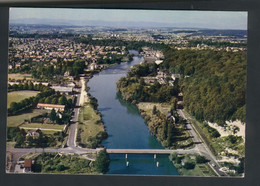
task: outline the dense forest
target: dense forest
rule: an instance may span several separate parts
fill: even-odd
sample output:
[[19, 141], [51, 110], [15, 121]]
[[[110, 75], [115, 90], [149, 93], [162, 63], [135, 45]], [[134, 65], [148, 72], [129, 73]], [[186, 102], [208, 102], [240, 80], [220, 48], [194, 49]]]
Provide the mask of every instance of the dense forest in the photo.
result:
[[182, 78], [180, 83], [182, 92], [183, 92], [185, 108], [200, 121], [206, 120], [222, 124], [228, 120], [234, 120], [238, 119], [245, 123], [245, 102], [246, 80], [246, 52], [240, 52], [238, 53], [222, 51], [205, 50], [201, 51], [187, 50], [176, 51], [178, 50], [169, 49], [164, 51], [165, 57], [165, 61], [159, 67], [171, 73], [178, 73], [182, 75]]
[[[164, 102], [175, 103], [174, 98], [177, 96], [178, 92], [183, 92], [183, 96], [185, 109], [200, 121], [206, 120], [211, 122], [215, 122], [219, 124], [224, 124], [225, 121], [238, 119], [245, 123], [245, 102], [246, 80], [246, 52], [233, 52], [206, 50], [201, 51], [189, 50], [180, 50], [180, 51], [169, 48], [164, 50], [165, 59], [163, 63], [158, 66], [154, 64], [143, 64], [136, 66], [129, 72], [127, 76], [120, 79], [117, 86], [122, 95], [126, 100], [134, 102], [150, 101], [151, 102]], [[172, 74], [180, 74], [181, 76], [180, 80], [172, 87], [168, 85], [161, 85], [157, 82], [151, 85], [145, 84], [142, 77], [147, 76], [155, 76], [157, 68], [165, 72], [170, 76]]]

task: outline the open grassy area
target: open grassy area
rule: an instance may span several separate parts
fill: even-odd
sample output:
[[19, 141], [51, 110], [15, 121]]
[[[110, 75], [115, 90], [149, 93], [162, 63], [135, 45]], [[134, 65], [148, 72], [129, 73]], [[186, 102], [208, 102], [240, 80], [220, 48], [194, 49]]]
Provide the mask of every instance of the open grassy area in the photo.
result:
[[81, 141], [80, 143], [87, 145], [90, 147], [91, 147], [92, 139], [95, 139], [100, 132], [104, 132], [105, 131], [103, 123], [101, 121], [101, 117], [97, 113], [90, 105], [90, 104], [85, 103], [85, 105], [80, 109], [79, 118], [78, 130], [78, 134], [80, 137]]
[[28, 80], [32, 80], [33, 79], [31, 75], [32, 74], [28, 74], [14, 73], [10, 73], [12, 74], [8, 74], [8, 79], [15, 80], [15, 81], [20, 80], [24, 80], [24, 79]]
[[27, 124], [23, 124], [19, 127], [21, 128], [28, 129], [38, 129], [38, 128], [44, 131], [62, 131], [64, 127], [64, 125], [53, 124], [49, 124], [43, 123], [45, 124], [37, 123], [25, 123]]
[[152, 112], [154, 106], [156, 106], [156, 107], [159, 111], [165, 115], [169, 113], [171, 108], [171, 105], [169, 104], [163, 103], [159, 103], [145, 102], [141, 102], [137, 104], [138, 108], [149, 112]]
[[8, 94], [7, 107], [9, 108], [11, 103], [14, 102], [18, 102], [22, 101], [22, 100], [30, 97], [35, 96], [37, 95], [38, 91], [31, 91], [26, 90], [22, 91], [17, 91], [9, 92]]
[[25, 121], [23, 120], [28, 120], [32, 118], [33, 117], [44, 114], [44, 113], [48, 112], [48, 111], [40, 109], [33, 109], [33, 110], [19, 115], [11, 116], [7, 117], [7, 126], [10, 127], [16, 127], [20, 125]]
[[6, 142], [6, 147], [9, 148], [14, 148], [16, 142], [11, 142], [13, 141], [9, 142]]
[[43, 154], [38, 154], [26, 155], [33, 157], [35, 161], [34, 172], [43, 173], [56, 173], [63, 174], [61, 173], [72, 174], [101, 174], [95, 170], [94, 163], [89, 160], [82, 158], [77, 155], [62, 155], [55, 153], [41, 153]]
[[183, 176], [204, 176], [202, 177], [209, 176], [217, 176], [215, 172], [212, 170], [208, 164], [209, 163], [206, 163], [202, 164], [196, 164], [194, 169], [186, 169], [182, 167], [181, 169], [180, 166], [177, 165], [178, 169], [178, 172]]

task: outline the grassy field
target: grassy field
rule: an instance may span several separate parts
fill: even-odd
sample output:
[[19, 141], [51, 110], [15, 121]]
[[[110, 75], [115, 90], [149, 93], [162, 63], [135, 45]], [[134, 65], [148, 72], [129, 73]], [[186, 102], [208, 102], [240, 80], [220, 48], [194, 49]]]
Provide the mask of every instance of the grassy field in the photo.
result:
[[105, 131], [103, 124], [98, 122], [102, 119], [101, 118], [89, 104], [85, 104], [80, 110], [79, 117], [78, 131], [82, 131], [80, 133], [81, 143], [86, 144], [88, 144], [89, 138], [93, 137], [94, 138], [96, 137], [99, 132]]
[[15, 80], [15, 81], [20, 80], [24, 80], [24, 79], [28, 80], [32, 80], [33, 79], [31, 75], [29, 74], [14, 73], [10, 74], [8, 74], [8, 79]]
[[7, 107], [9, 108], [11, 103], [14, 102], [18, 102], [22, 101], [22, 100], [30, 97], [35, 96], [37, 95], [38, 91], [29, 91], [25, 90], [23, 91], [19, 91], [9, 92], [8, 94]]
[[63, 173], [70, 174], [101, 174], [97, 172], [96, 171], [94, 165], [91, 161], [78, 156], [79, 155], [60, 155], [56, 153], [43, 153], [41, 154], [28, 154], [27, 157], [31, 157], [34, 158], [36, 167], [34, 172], [45, 173], [52, 173], [65, 174]]
[[9, 148], [14, 148], [16, 142], [6, 142], [6, 147]]
[[43, 123], [45, 124], [37, 123], [25, 123], [27, 124], [23, 124], [19, 127], [22, 128], [26, 129], [29, 128], [27, 129], [35, 128], [33, 129], [38, 129], [38, 128], [44, 131], [62, 131], [64, 127], [64, 125], [53, 124], [49, 124]]
[[22, 124], [24, 121], [36, 116], [41, 115], [47, 112], [46, 110], [36, 109], [34, 109], [30, 112], [28, 112], [23, 114], [12, 116], [7, 117], [7, 126], [10, 127], [16, 127]]
[[160, 103], [145, 102], [141, 102], [137, 104], [138, 108], [149, 112], [152, 112], [154, 106], [156, 106], [156, 107], [159, 111], [165, 115], [166, 115], [170, 112], [171, 106], [171, 105], [163, 103], [164, 104]]
[[183, 168], [179, 168], [178, 171], [182, 176], [204, 176], [202, 177], [209, 176], [217, 176], [216, 174], [210, 167], [207, 163], [203, 163], [205, 164], [196, 164], [195, 168], [193, 169], [188, 170], [188, 169]]

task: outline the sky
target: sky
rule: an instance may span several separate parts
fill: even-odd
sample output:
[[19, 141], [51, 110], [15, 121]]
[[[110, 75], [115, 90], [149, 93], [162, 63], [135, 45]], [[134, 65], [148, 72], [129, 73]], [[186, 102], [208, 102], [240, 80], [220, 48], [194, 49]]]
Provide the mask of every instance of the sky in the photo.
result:
[[10, 8], [10, 20], [22, 20], [35, 18], [38, 19], [45, 19], [69, 21], [85, 22], [89, 21], [122, 22], [133, 22], [136, 26], [140, 26], [144, 22], [151, 22], [161, 23], [166, 26], [183, 27], [201, 28], [222, 29], [247, 29], [247, 12], [225, 11], [200, 11], [158, 10], [137, 10], [103, 9], [85, 9], [43, 8]]

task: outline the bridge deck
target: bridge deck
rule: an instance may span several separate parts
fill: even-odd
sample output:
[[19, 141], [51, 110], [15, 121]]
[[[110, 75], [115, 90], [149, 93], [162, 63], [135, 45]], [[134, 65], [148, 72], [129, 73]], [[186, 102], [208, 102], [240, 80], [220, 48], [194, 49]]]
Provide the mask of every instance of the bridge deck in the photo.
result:
[[186, 150], [180, 149], [175, 150], [163, 149], [106, 149], [107, 153], [112, 154], [170, 154], [174, 152], [181, 153], [195, 153], [197, 152], [193, 149]]

